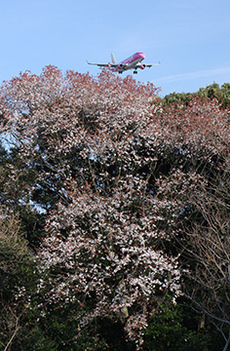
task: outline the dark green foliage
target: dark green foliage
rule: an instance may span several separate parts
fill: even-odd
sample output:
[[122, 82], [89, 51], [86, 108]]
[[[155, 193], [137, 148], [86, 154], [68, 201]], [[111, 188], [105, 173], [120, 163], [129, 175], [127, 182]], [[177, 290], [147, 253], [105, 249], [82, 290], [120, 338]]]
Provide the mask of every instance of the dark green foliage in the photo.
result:
[[14, 215], [9, 210], [1, 209], [0, 216], [0, 331], [0, 344], [11, 347], [11, 343], [18, 338], [21, 330], [21, 326], [25, 326], [24, 322], [24, 318], [29, 318], [31, 305], [30, 303], [36, 291], [38, 276], [38, 272], [34, 258], [27, 246], [27, 242], [21, 233], [20, 223]]
[[205, 88], [200, 88], [198, 92], [197, 93], [198, 96], [205, 97], [211, 99], [217, 99], [223, 109], [229, 108], [230, 106], [230, 83], [225, 83], [220, 87], [217, 83], [213, 83]]
[[214, 81], [214, 83], [204, 88], [200, 88], [197, 92], [193, 93], [184, 93], [186, 92], [178, 93], [174, 92], [169, 94], [164, 97], [163, 101], [163, 105], [165, 106], [173, 104], [177, 105], [181, 104], [186, 105], [196, 96], [202, 97], [208, 99], [217, 99], [223, 109], [230, 108], [230, 83], [224, 83], [221, 87], [216, 83]]
[[163, 105], [165, 106], [173, 104], [179, 105], [177, 104], [183, 104], [187, 105], [191, 100], [193, 96], [191, 93], [178, 93], [174, 92], [165, 96], [163, 100]]
[[[145, 332], [145, 341], [143, 350], [154, 351], [152, 350], [161, 351], [214, 351], [224, 346], [223, 341], [218, 333], [213, 326], [208, 323], [204, 325], [202, 324], [203, 316], [198, 314], [190, 308], [188, 301], [181, 299], [178, 303], [178, 305], [174, 305], [167, 300], [163, 305], [159, 307], [157, 314], [154, 314], [152, 319], [150, 322], [148, 327]], [[212, 338], [215, 334], [215, 340]]]

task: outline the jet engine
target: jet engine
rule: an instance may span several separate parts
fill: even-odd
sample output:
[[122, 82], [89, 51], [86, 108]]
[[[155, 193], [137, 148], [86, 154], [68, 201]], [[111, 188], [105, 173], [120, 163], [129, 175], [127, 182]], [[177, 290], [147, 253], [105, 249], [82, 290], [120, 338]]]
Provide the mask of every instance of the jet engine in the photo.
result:
[[128, 65], [129, 64], [123, 64], [121, 63], [117, 66], [119, 67], [119, 71], [117, 72], [121, 73], [125, 70], [127, 69]]
[[145, 64], [141, 64], [140, 69], [142, 69], [142, 70], [146, 68], [146, 65]]
[[118, 66], [120, 69], [126, 69], [128, 65], [127, 63], [125, 64], [120, 63]]

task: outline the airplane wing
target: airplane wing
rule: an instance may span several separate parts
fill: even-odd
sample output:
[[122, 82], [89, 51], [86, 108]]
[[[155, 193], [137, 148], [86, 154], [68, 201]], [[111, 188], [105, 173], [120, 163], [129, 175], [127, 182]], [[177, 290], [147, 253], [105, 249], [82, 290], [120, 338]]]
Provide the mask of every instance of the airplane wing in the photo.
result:
[[149, 64], [143, 63], [143, 64], [140, 62], [138, 62], [134, 67], [134, 69], [138, 70], [136, 69], [140, 68], [138, 69], [143, 69], [147, 67], [150, 68], [150, 67], [160, 65], [160, 61], [159, 63]]
[[107, 63], [105, 64], [103, 63], [89, 62], [88, 61], [86, 62], [90, 65], [96, 65], [100, 68], [113, 68], [117, 67], [117, 64], [111, 63]]
[[148, 67], [151, 68], [149, 67], [160, 65], [160, 60], [159, 63], [149, 64], [144, 63], [145, 68], [146, 67]]

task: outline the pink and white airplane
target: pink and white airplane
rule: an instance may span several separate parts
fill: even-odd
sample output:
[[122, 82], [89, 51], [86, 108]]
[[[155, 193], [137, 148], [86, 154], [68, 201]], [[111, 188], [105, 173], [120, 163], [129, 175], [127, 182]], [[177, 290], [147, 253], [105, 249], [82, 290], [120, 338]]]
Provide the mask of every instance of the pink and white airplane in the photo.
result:
[[108, 63], [106, 64], [102, 63], [86, 62], [91, 65], [95, 65], [99, 66], [99, 68], [103, 69], [103, 68], [111, 70], [111, 71], [121, 73], [127, 70], [131, 69], [135, 70], [132, 72], [137, 75], [137, 70], [138, 68], [143, 70], [147, 67], [149, 67], [149, 68], [154, 65], [158, 65], [161, 63], [155, 64], [148, 64], [142, 63], [146, 56], [143, 52], [136, 52], [136, 53], [124, 60], [118, 63], [117, 62], [113, 54], [111, 54], [112, 63]]

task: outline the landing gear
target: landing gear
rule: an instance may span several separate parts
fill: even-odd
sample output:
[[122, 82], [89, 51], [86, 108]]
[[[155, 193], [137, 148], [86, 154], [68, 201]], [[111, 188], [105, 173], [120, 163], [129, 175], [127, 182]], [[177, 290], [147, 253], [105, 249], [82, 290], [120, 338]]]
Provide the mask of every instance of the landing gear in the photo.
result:
[[133, 74], [137, 74], [138, 73], [135, 69], [133, 72]]

